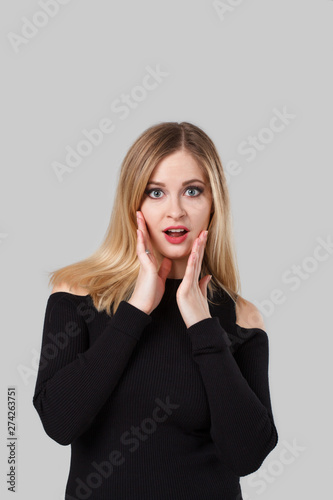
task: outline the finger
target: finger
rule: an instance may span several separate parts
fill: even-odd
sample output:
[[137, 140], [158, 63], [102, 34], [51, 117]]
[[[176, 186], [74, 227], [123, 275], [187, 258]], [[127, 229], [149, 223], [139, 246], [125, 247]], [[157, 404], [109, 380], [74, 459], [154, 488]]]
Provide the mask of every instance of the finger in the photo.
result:
[[201, 244], [199, 236], [195, 241], [193, 248], [192, 262], [190, 268], [189, 279], [190, 277], [190, 285], [192, 286], [197, 284], [198, 282], [199, 274], [201, 266], [200, 262]]
[[193, 286], [194, 284], [198, 283], [199, 274], [201, 267], [201, 261], [200, 257], [202, 253], [202, 245], [200, 237], [202, 233], [201, 233], [194, 241], [188, 261], [184, 276], [184, 279], [189, 280], [189, 286]]
[[199, 242], [198, 238], [196, 238], [193, 244], [191, 251], [190, 260], [190, 265], [191, 263], [193, 268], [194, 267], [196, 263], [198, 256], [198, 252]]
[[190, 289], [193, 283], [194, 267], [195, 267], [196, 253], [197, 239], [195, 239], [191, 249], [191, 251], [187, 261], [187, 264], [182, 282], [182, 284], [187, 285], [189, 289]]
[[[194, 275], [193, 278], [194, 283], [198, 283], [199, 278], [202, 266], [202, 264], [205, 248], [206, 239], [205, 235], [205, 231], [202, 231], [199, 236], [198, 239], [198, 243], [195, 261]], [[202, 289], [200, 285], [202, 281], [202, 284], [203, 282], [204, 288], [206, 288], [206, 284], [204, 280], [204, 278], [199, 282], [199, 286], [203, 294], [203, 287]]]
[[148, 231], [144, 217], [142, 214], [139, 218], [139, 220], [140, 228], [143, 234], [144, 239], [144, 243], [148, 246], [145, 247], [151, 251], [152, 251], [152, 246], [150, 241], [150, 237]]
[[198, 283], [198, 281], [200, 274], [204, 252], [204, 249], [205, 245], [203, 240], [202, 239], [202, 232], [198, 238], [198, 245], [196, 254], [194, 275], [195, 283]]
[[145, 255], [148, 260], [151, 261], [150, 257], [148, 256], [151, 255], [153, 258], [153, 254], [148, 254], [146, 252], [146, 245], [144, 241], [144, 237], [142, 232], [139, 228], [137, 231], [138, 237], [138, 254], [143, 255]]
[[199, 257], [200, 262], [199, 275], [200, 273], [200, 272], [204, 255], [206, 246], [207, 238], [205, 234], [205, 231], [203, 231], [203, 232], [200, 236], [200, 242], [201, 240], [200, 247], [200, 259]]
[[137, 231], [137, 242], [138, 250], [141, 254], [145, 249], [144, 240], [142, 232], [139, 228]]
[[[144, 247], [144, 252], [147, 248], [149, 250], [151, 255], [153, 256], [153, 250], [149, 235], [146, 226], [143, 216], [139, 216], [138, 218], [137, 216], [138, 223], [138, 227], [140, 230], [142, 235], [142, 239]], [[148, 257], [149, 258], [149, 254], [146, 254]]]
[[198, 283], [198, 280], [200, 272], [201, 264], [202, 244], [200, 237], [198, 239], [196, 254], [195, 260], [194, 275], [193, 279], [195, 280], [195, 283]]

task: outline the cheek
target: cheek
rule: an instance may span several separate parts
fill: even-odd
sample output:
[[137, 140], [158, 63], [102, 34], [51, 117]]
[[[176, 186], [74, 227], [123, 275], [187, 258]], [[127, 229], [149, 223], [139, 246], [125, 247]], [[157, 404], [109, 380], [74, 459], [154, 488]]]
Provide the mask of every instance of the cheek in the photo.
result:
[[157, 232], [158, 226], [156, 218], [156, 213], [154, 218], [152, 211], [145, 209], [141, 209], [141, 212], [144, 218], [146, 227], [148, 232], [151, 236], [152, 232], [153, 234]]
[[153, 212], [149, 206], [147, 205], [149, 204], [142, 203], [140, 209], [141, 212], [143, 216], [147, 226], [153, 222], [152, 220], [153, 218]]

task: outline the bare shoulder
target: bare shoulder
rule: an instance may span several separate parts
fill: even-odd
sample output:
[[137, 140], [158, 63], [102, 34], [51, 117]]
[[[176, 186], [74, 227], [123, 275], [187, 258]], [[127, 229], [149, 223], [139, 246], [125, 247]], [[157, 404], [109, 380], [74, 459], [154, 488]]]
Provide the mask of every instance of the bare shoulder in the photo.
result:
[[235, 305], [236, 313], [236, 323], [240, 326], [246, 328], [259, 328], [265, 331], [265, 327], [263, 317], [258, 308], [254, 304], [249, 301], [238, 295], [237, 300]]
[[54, 286], [51, 292], [51, 294], [58, 292], [67, 292], [75, 295], [79, 295], [84, 296], [88, 294], [86, 289], [85, 289], [81, 287], [73, 287], [75, 286], [70, 287], [70, 285], [64, 282]]

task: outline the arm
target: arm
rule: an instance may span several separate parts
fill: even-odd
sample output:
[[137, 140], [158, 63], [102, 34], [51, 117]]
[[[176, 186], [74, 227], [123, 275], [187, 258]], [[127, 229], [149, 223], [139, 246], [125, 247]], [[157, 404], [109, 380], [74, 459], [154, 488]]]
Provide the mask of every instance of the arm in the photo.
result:
[[88, 429], [95, 417], [114, 390], [145, 327], [152, 321], [151, 317], [123, 300], [97, 340], [89, 347], [88, 327], [77, 311], [77, 306], [68, 295], [53, 294], [49, 297], [45, 314], [40, 361], [33, 400], [33, 404], [39, 415], [46, 433], [59, 444], [68, 445]]
[[192, 351], [194, 360], [198, 363], [208, 397], [211, 415], [211, 435], [223, 461], [237, 476], [245, 476], [257, 470], [271, 450], [276, 446], [278, 438], [277, 432], [273, 419], [270, 399], [268, 379], [268, 337], [265, 331], [259, 328], [247, 329], [236, 324], [237, 330], [244, 338], [244, 334], [248, 332], [248, 339], [244, 340], [233, 356], [230, 347], [231, 343], [226, 331], [222, 328], [218, 316], [198, 321], [188, 329], [192, 342]]

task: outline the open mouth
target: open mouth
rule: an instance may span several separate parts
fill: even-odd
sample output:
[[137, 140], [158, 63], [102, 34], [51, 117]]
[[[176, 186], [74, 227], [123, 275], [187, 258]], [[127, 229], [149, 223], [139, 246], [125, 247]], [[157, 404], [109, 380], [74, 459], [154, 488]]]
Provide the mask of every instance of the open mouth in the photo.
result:
[[170, 230], [164, 231], [165, 233], [166, 234], [171, 237], [177, 237], [184, 236], [188, 231], [182, 229], [180, 230]]

